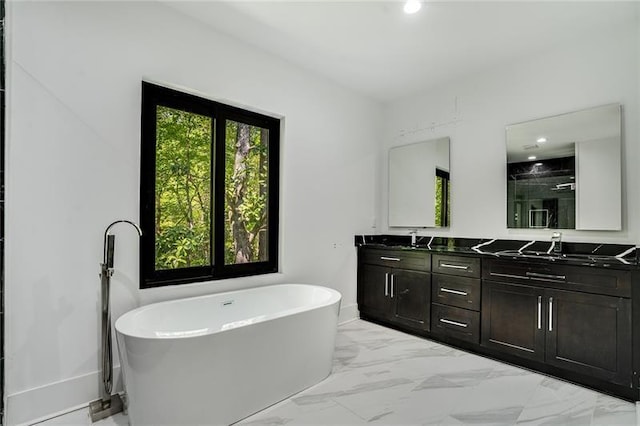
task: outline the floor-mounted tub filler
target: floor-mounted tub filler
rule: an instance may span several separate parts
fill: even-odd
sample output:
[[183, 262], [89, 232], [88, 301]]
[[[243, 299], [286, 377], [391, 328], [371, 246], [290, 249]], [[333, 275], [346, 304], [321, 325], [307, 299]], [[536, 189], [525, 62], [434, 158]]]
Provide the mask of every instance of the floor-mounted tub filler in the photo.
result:
[[319, 286], [296, 284], [282, 284], [151, 304], [126, 313], [117, 320], [115, 326], [131, 425], [229, 425], [319, 382], [330, 375], [341, 295], [335, 290]]
[[120, 223], [128, 224], [135, 228], [139, 236], [143, 236], [139, 226], [130, 220], [117, 220], [108, 225], [104, 233], [103, 244], [103, 259], [100, 276], [101, 280], [101, 362], [102, 366], [101, 375], [100, 398], [89, 404], [90, 419], [95, 422], [123, 411], [123, 402], [118, 394], [112, 395], [113, 379], [112, 340], [112, 332], [110, 302], [110, 279], [114, 270], [115, 235], [109, 233], [111, 228]]

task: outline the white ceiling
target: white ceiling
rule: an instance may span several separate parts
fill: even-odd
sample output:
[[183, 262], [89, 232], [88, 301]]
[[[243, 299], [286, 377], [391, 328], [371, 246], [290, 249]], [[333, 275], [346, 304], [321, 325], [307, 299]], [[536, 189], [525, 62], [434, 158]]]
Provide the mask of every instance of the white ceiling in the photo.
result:
[[225, 33], [305, 68], [312, 70], [348, 87], [381, 101], [389, 101], [427, 89], [443, 82], [499, 64], [517, 60], [531, 52], [547, 49], [551, 46], [611, 30], [622, 25], [637, 25], [639, 3], [612, 1], [597, 2], [571, 1], [567, 2], [545, 1], [452, 1], [424, 2], [421, 10], [413, 15], [403, 14], [401, 1], [360, 0], [356, 1], [291, 1], [273, 0], [251, 1], [190, 1], [166, 0], [166, 4]]

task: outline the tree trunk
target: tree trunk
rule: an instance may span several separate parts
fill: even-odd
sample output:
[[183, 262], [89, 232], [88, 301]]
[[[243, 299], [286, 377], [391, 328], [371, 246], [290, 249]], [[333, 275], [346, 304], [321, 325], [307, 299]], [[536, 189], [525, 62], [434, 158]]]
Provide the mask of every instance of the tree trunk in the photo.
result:
[[244, 203], [248, 175], [247, 174], [245, 161], [250, 149], [250, 126], [242, 123], [238, 123], [238, 128], [235, 147], [234, 168], [232, 183], [235, 185], [232, 191], [232, 195], [227, 201], [229, 210], [228, 211], [232, 234], [234, 255], [236, 264], [243, 263], [247, 263], [253, 261], [253, 255], [250, 243], [250, 236], [239, 208]]

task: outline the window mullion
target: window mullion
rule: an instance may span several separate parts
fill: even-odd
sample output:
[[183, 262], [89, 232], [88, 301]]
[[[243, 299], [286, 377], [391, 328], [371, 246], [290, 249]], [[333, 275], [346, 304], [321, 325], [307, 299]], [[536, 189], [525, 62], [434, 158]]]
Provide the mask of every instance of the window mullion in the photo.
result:
[[216, 144], [215, 142], [217, 138], [218, 122], [215, 112], [212, 112], [211, 147], [210, 169], [212, 178], [209, 183], [211, 197], [210, 198], [210, 210], [209, 225], [210, 233], [209, 238], [211, 250], [210, 257], [211, 274], [213, 277], [216, 263], [216, 253], [219, 251], [215, 244], [215, 237], [216, 233], [215, 226], [215, 222], [214, 218], [217, 216], [215, 209], [218, 202], [215, 185], [216, 160], [217, 154], [215, 150]]
[[212, 185], [215, 198], [212, 221], [214, 256], [214, 275], [224, 267], [224, 244], [225, 204], [225, 158], [226, 120], [224, 116], [218, 112], [216, 115], [216, 130], [213, 142], [214, 162], [213, 173], [214, 177]]

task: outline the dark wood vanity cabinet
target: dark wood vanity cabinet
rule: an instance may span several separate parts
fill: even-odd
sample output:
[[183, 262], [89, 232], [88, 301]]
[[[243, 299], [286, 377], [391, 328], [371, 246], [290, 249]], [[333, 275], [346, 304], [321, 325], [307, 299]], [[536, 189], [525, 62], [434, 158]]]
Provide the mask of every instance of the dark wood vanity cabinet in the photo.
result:
[[640, 276], [637, 271], [612, 267], [570, 264], [561, 262], [482, 256], [471, 253], [448, 253], [361, 246], [358, 253], [358, 307], [363, 318], [377, 321], [463, 348], [587, 385], [630, 399], [640, 400], [640, 360], [634, 361], [632, 354], [640, 351], [640, 329], [632, 329], [632, 314], [640, 323], [640, 313], [631, 308], [640, 303], [640, 292], [631, 286], [632, 281], [640, 286]]
[[358, 292], [357, 297], [359, 309], [361, 313], [372, 318], [385, 321], [423, 331], [430, 331], [431, 280], [430, 269], [431, 261], [429, 253], [400, 250], [384, 250], [361, 247], [359, 251], [358, 274]]
[[[631, 324], [630, 273], [625, 271], [593, 269], [594, 275], [584, 271], [590, 267], [570, 267], [559, 265], [540, 265], [515, 262], [501, 262], [488, 259], [483, 264], [483, 276], [491, 279], [483, 280], [481, 319], [481, 345], [492, 350], [543, 363], [568, 371], [626, 386], [631, 386], [632, 377], [631, 352]], [[605, 276], [600, 290], [594, 277]], [[574, 291], [576, 287], [589, 289], [590, 293]], [[581, 282], [576, 276], [585, 278], [587, 282]]]

